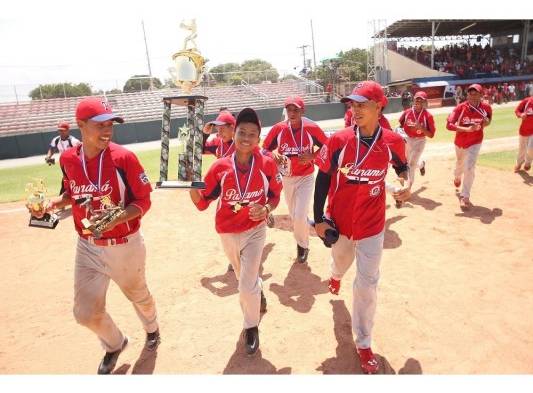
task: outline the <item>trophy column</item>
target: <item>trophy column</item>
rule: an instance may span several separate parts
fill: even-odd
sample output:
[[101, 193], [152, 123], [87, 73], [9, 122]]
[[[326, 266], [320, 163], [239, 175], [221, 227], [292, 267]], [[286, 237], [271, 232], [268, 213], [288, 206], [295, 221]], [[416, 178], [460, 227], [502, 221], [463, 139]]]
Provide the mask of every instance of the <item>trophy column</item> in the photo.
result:
[[[204, 189], [205, 185], [201, 177], [202, 170], [203, 136], [202, 134], [204, 103], [207, 98], [206, 96], [176, 96], [163, 98], [164, 104], [161, 139], [160, 180], [156, 184], [156, 188], [175, 188], [186, 189], [195, 188]], [[178, 151], [178, 181], [168, 181], [168, 174], [169, 144], [171, 108], [173, 104], [187, 107], [187, 117], [185, 125], [178, 130], [178, 140], [183, 137], [185, 138], [185, 148], [183, 152]]]

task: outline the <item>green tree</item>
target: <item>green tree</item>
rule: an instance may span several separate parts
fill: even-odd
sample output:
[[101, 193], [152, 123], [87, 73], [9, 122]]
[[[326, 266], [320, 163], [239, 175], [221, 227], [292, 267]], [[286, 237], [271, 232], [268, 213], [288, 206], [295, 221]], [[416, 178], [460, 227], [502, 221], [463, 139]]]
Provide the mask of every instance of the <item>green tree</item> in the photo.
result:
[[215, 80], [219, 83], [227, 83], [231, 80], [231, 76], [236, 74], [225, 74], [223, 73], [236, 72], [240, 70], [240, 65], [237, 63], [223, 63], [225, 64], [220, 64], [210, 69], [209, 72]]
[[246, 80], [250, 84], [256, 83], [260, 83], [264, 81], [270, 81], [274, 83], [278, 82], [279, 74], [277, 71], [269, 62], [259, 59], [251, 59], [253, 60], [248, 60], [242, 63], [240, 70], [242, 73], [242, 79]]
[[122, 92], [122, 90], [114, 88], [114, 89], [109, 90], [104, 93], [106, 94], [121, 94]]
[[368, 52], [364, 49], [355, 48], [345, 52], [339, 52], [335, 58], [323, 60], [320, 65], [313, 72], [311, 76], [314, 79], [318, 80], [325, 85], [328, 83], [335, 83], [342, 80], [347, 81], [360, 81], [366, 79], [366, 68]]
[[73, 84], [71, 83], [59, 83], [57, 84], [42, 84], [40, 85], [29, 93], [29, 97], [33, 100], [41, 99], [49, 99], [56, 98], [73, 97], [88, 96], [92, 95], [92, 91], [90, 85], [86, 83]]
[[[127, 93], [129, 92], [133, 92], [149, 90], [150, 84], [150, 77], [147, 75], [134, 75], [127, 80], [123, 88], [123, 92]], [[152, 77], [152, 80], [154, 88], [158, 89], [162, 87], [162, 83], [158, 78]]]

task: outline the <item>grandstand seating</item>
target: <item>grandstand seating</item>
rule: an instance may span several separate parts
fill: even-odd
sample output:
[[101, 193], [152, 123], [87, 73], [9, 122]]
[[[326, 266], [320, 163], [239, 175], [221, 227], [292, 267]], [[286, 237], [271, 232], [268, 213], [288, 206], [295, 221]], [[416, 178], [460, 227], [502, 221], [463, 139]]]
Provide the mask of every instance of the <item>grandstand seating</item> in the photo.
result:
[[[279, 83], [259, 84], [250, 86], [198, 87], [192, 90], [194, 95], [206, 95], [208, 99], [205, 104], [205, 114], [218, 113], [219, 108], [224, 106], [234, 113], [248, 106], [257, 109], [272, 107], [282, 107], [284, 99], [289, 95], [301, 95], [307, 104], [319, 103], [324, 102], [323, 94], [310, 92], [303, 81], [288, 81]], [[68, 122], [75, 127], [75, 109], [80, 97], [74, 98], [37, 100], [27, 102], [0, 104], [0, 136], [47, 131], [55, 130], [59, 121], [63, 120]], [[161, 119], [163, 109], [162, 98], [168, 96], [173, 96], [181, 94], [181, 89], [163, 89], [150, 91], [109, 95], [106, 97], [113, 107], [113, 111], [122, 116], [129, 122], [138, 122], [150, 120]], [[185, 117], [185, 108], [173, 106], [172, 118]]]

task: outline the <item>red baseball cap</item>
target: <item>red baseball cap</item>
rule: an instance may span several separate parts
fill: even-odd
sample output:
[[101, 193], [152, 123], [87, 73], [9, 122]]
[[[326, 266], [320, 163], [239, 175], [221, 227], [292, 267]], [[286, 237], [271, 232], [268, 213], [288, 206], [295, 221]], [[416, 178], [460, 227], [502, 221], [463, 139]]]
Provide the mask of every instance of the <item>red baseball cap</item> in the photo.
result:
[[303, 100], [301, 97], [297, 96], [290, 96], [286, 98], [284, 105], [285, 108], [290, 105], [293, 105], [300, 109], [305, 109], [305, 105]]
[[208, 124], [218, 125], [222, 125], [226, 124], [235, 126], [236, 124], [236, 120], [234, 116], [228, 111], [224, 111], [220, 112], [216, 119], [212, 121], [207, 123]]
[[481, 93], [482, 91], [483, 90], [481, 85], [477, 84], [473, 84], [471, 85], [467, 88], [467, 92], [472, 89], [476, 90], [477, 92]]
[[120, 123], [124, 122], [123, 118], [120, 117], [113, 114], [112, 109], [110, 105], [105, 98], [99, 97], [88, 97], [81, 100], [78, 104], [76, 110], [76, 120], [92, 120], [97, 122], [101, 122], [111, 120]]
[[427, 93], [423, 91], [419, 91], [414, 95], [414, 99], [420, 98], [424, 100], [427, 100], [428, 96], [427, 98]]
[[364, 81], [357, 84], [353, 90], [351, 95], [342, 98], [341, 102], [353, 101], [360, 102], [375, 101], [375, 102], [384, 104], [385, 103], [384, 99], [385, 97], [383, 89], [380, 84], [374, 81]]
[[59, 123], [57, 127], [58, 130], [69, 130], [70, 128], [69, 124], [70, 123], [66, 122], [63, 121]]
[[246, 122], [256, 124], [259, 128], [260, 131], [261, 129], [261, 123], [257, 114], [256, 111], [251, 108], [243, 108], [245, 109], [241, 110], [237, 116], [236, 122], [236, 126], [237, 126], [241, 123]]

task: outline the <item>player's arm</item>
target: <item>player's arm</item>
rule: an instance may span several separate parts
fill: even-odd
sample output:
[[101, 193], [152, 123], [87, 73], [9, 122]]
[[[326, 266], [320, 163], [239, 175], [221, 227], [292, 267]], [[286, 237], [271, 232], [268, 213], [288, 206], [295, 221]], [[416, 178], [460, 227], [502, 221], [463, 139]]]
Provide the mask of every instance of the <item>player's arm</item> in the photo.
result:
[[424, 133], [426, 137], [433, 138], [435, 134], [436, 130], [434, 119], [432, 115], [430, 114], [428, 114], [427, 119], [427, 129], [425, 126], [424, 131]]
[[526, 117], [525, 110], [526, 99], [524, 100], [522, 100], [516, 108], [515, 111], [515, 115], [519, 118], [523, 119]]
[[212, 201], [216, 200], [220, 196], [221, 188], [220, 184], [217, 178], [217, 171], [218, 165], [216, 161], [209, 169], [204, 179], [205, 184], [206, 188], [204, 190], [192, 189], [189, 190], [189, 193], [191, 200], [197, 208], [198, 210], [202, 211], [206, 209]]
[[487, 106], [487, 115], [483, 120], [483, 124], [485, 127], [490, 125], [491, 124], [492, 116], [492, 108], [489, 106]]
[[278, 145], [277, 138], [282, 128], [276, 124], [271, 129], [263, 142], [262, 148], [263, 154], [267, 151], [271, 152], [271, 156], [278, 165], [284, 163], [287, 157], [281, 154], [277, 151]]
[[471, 132], [476, 131], [476, 126], [472, 125], [468, 127], [464, 127], [459, 125], [459, 118], [461, 117], [462, 113], [464, 110], [461, 106], [457, 106], [448, 117], [447, 119], [446, 128], [451, 131], [460, 132]]
[[406, 201], [411, 195], [411, 179], [409, 179], [409, 169], [405, 153], [405, 144], [402, 139], [398, 139], [390, 145], [391, 157], [392, 155], [391, 162], [393, 167], [398, 177], [401, 187], [394, 190], [393, 195], [394, 199], [398, 201]]
[[317, 164], [319, 168], [315, 182], [315, 186], [313, 204], [313, 212], [315, 224], [315, 230], [320, 238], [324, 238], [326, 230], [333, 229], [328, 223], [324, 221], [324, 208], [331, 182], [331, 177], [337, 168], [337, 160], [333, 158], [334, 140], [330, 138], [328, 142], [323, 145], [317, 158]]

